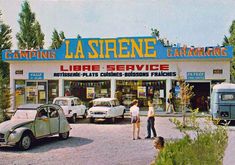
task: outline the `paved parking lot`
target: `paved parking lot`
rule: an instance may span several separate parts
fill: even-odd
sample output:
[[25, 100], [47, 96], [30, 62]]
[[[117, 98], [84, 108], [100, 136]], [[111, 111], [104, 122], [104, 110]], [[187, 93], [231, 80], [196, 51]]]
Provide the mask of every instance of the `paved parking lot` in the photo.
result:
[[234, 164], [235, 160], [234, 154], [235, 152], [235, 123], [234, 121], [231, 125], [230, 123], [229, 130], [229, 136], [227, 149], [226, 149], [223, 161], [223, 165], [230, 165]]
[[[71, 137], [67, 140], [61, 141], [56, 137], [47, 138], [39, 141], [37, 143], [32, 149], [24, 152], [16, 150], [8, 147], [4, 148], [0, 148], [0, 164], [63, 164], [102, 165], [127, 165], [132, 164], [147, 165], [154, 159], [155, 151], [152, 140], [140, 139], [142, 140], [132, 140], [132, 127], [130, 123], [130, 119], [126, 116], [125, 120], [119, 119], [116, 124], [111, 124], [107, 122], [98, 122], [94, 124], [88, 123], [88, 120], [80, 119], [76, 124], [72, 124]], [[167, 118], [157, 118], [156, 126], [157, 126], [157, 134], [169, 138], [180, 138], [181, 136], [178, 130], [174, 130], [174, 125], [169, 122]], [[141, 117], [141, 132], [140, 134], [142, 138], [146, 137], [146, 117]]]
[[[72, 124], [71, 136], [68, 140], [60, 141], [57, 136], [48, 138], [38, 141], [32, 149], [27, 151], [22, 152], [10, 147], [0, 148], [0, 165], [12, 164], [19, 165], [25, 164], [27, 165], [46, 164], [83, 165], [128, 165], [132, 164], [139, 165], [147, 165], [154, 159], [155, 151], [152, 141], [143, 139], [140, 140], [132, 140], [132, 128], [129, 117], [126, 117], [125, 120], [119, 119], [116, 124], [109, 124], [111, 123], [101, 121], [94, 124], [90, 124], [87, 119], [79, 119], [76, 124]], [[173, 139], [180, 138], [183, 136], [177, 129], [176, 131], [174, 124], [170, 123], [168, 117], [156, 117], [156, 126], [158, 135], [165, 137], [166, 139]], [[235, 132], [231, 126], [230, 131], [229, 147], [226, 152], [224, 164], [233, 164], [234, 159], [230, 152], [234, 150], [235, 143], [234, 145]], [[141, 117], [141, 137], [144, 138], [146, 135], [146, 117]]]

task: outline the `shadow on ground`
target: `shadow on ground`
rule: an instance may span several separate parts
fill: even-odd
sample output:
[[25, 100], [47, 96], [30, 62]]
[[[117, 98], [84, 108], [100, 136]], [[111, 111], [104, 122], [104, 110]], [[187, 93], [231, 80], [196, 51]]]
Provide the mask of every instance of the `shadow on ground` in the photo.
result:
[[93, 142], [93, 140], [85, 138], [77, 137], [70, 137], [66, 140], [62, 140], [57, 136], [51, 136], [53, 137], [49, 137], [45, 138], [35, 141], [31, 148], [29, 150], [25, 151], [21, 151], [15, 147], [0, 147], [0, 153], [1, 151], [8, 152], [13, 152], [18, 153], [22, 152], [31, 153], [38, 153], [47, 152], [50, 150], [65, 148], [68, 148], [81, 146], [89, 144]]
[[110, 124], [121, 125], [130, 124], [130, 118], [129, 116], [125, 116], [125, 117], [124, 119], [120, 118], [116, 118], [115, 121], [115, 123], [112, 123], [112, 121], [108, 119], [101, 119], [95, 120], [95, 121], [94, 123], [90, 123], [89, 119], [79, 119], [75, 122], [77, 123], [69, 123], [72, 124], [89, 124], [87, 123], [92, 124]]

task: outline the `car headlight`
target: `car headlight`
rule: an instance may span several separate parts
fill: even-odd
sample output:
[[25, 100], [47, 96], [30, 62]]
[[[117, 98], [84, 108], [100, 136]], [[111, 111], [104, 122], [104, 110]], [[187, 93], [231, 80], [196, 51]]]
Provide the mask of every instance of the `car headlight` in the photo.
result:
[[12, 129], [8, 132], [10, 132], [10, 134], [15, 134], [16, 132], [16, 131]]

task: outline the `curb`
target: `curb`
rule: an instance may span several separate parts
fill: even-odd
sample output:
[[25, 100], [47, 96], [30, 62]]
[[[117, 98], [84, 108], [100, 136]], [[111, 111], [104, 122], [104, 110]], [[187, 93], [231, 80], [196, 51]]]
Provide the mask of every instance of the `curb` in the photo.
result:
[[[161, 111], [162, 112], [157, 112], [155, 113], [155, 117], [183, 117], [183, 116], [182, 112], [170, 113], [169, 114], [165, 112]], [[212, 116], [208, 113], [204, 113], [202, 112], [196, 115], [198, 117], [208, 117]], [[147, 116], [147, 111], [140, 111], [140, 116]], [[191, 116], [191, 112], [186, 112], [186, 116], [188, 117]], [[130, 116], [130, 114], [128, 110], [125, 114], [125, 116]]]

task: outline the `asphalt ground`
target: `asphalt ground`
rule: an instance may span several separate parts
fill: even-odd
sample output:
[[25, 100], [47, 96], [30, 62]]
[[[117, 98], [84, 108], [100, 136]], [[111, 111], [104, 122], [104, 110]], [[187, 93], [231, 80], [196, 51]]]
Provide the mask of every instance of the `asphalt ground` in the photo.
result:
[[[29, 151], [20, 151], [12, 147], [0, 147], [0, 165], [6, 165], [10, 164], [19, 165], [48, 165], [60, 164], [69, 165], [124, 165], [148, 165], [154, 158], [156, 151], [153, 145], [153, 139], [148, 140], [144, 139], [147, 133], [146, 127], [147, 121], [147, 117], [141, 115], [141, 127], [140, 136], [143, 138], [139, 140], [132, 140], [132, 127], [129, 116], [125, 116], [125, 120], [118, 119], [114, 125], [108, 121], [103, 121], [101, 120], [91, 124], [88, 119], [79, 119], [76, 124], [71, 124], [72, 128], [69, 139], [63, 141], [59, 140], [58, 136], [55, 136], [39, 140], [35, 144]], [[163, 136], [166, 140], [179, 139], [183, 137], [183, 134], [179, 132], [169, 120], [170, 117], [156, 117], [156, 128], [158, 136]], [[235, 127], [234, 124], [229, 127], [229, 142], [226, 150], [223, 165], [229, 165], [234, 164], [235, 160], [234, 154], [235, 150]], [[203, 117], [199, 119], [203, 122]]]

